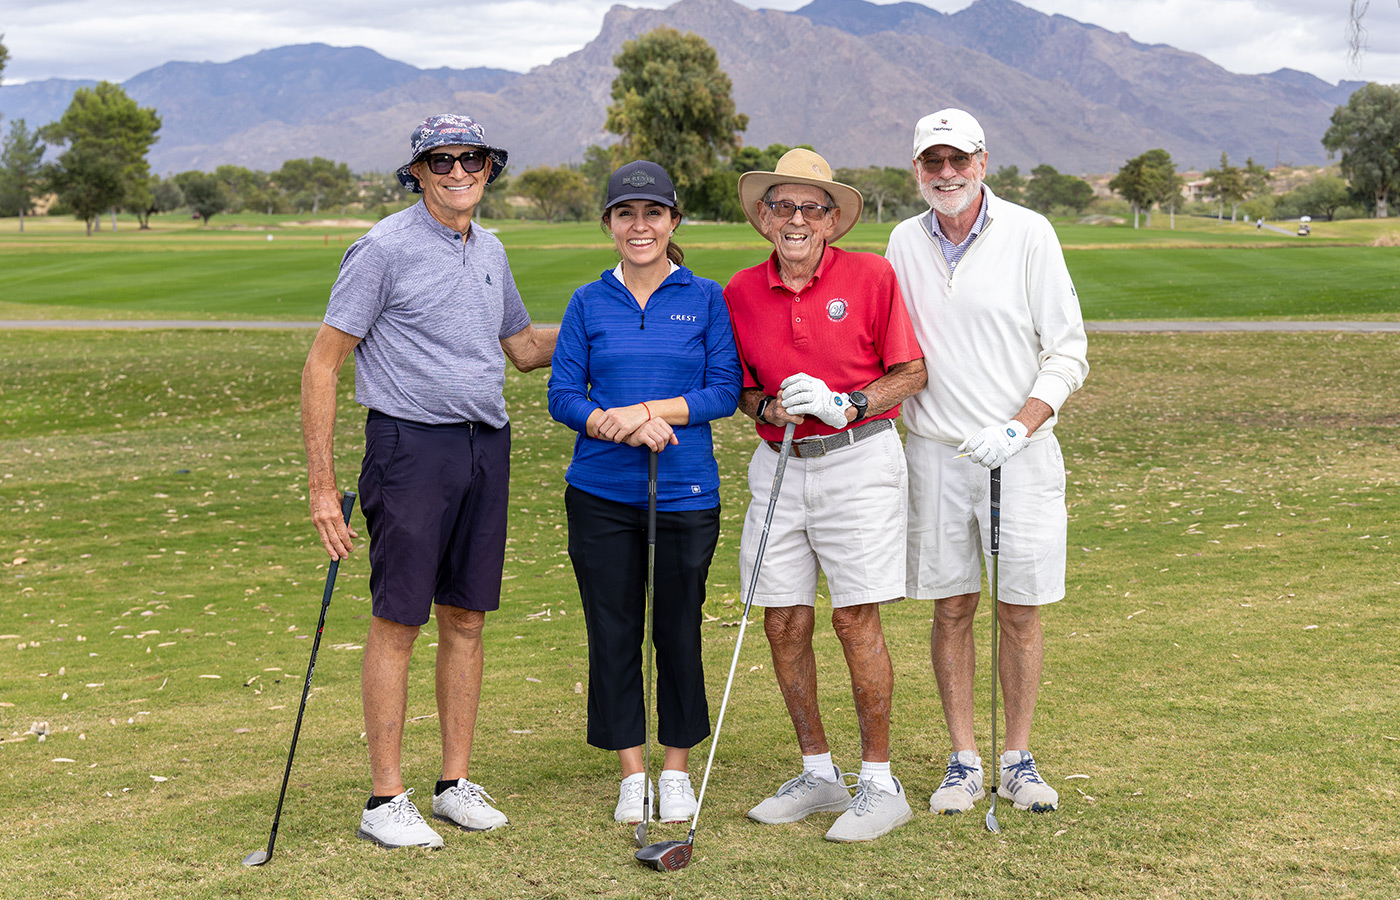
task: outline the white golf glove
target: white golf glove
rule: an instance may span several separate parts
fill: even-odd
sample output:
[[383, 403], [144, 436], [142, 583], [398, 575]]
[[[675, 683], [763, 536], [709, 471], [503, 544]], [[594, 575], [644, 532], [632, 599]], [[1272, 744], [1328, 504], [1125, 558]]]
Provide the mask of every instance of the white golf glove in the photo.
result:
[[959, 451], [968, 454], [973, 461], [989, 469], [1000, 467], [1029, 443], [1028, 431], [1025, 425], [1014, 419], [1002, 425], [987, 426], [964, 441], [959, 447]]
[[832, 428], [843, 428], [848, 424], [845, 411], [851, 406], [848, 394], [832, 392], [824, 381], [804, 373], [797, 373], [786, 378], [781, 385], [781, 396], [784, 409], [792, 416], [813, 415]]

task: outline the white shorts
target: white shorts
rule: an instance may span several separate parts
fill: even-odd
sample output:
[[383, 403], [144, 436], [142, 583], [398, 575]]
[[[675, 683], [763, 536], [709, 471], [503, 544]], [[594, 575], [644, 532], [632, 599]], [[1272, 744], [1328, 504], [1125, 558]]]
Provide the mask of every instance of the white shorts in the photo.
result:
[[[753, 604], [760, 606], [814, 606], [819, 570], [826, 573], [833, 608], [899, 600], [904, 594], [907, 488], [906, 463], [896, 430], [891, 429], [821, 457], [788, 459], [762, 562]], [[741, 587], [746, 596], [771, 494], [778, 453], [762, 442], [754, 453], [748, 471], [752, 500], [747, 512], [740, 547]]]
[[[909, 476], [907, 596], [936, 600], [980, 591], [983, 563], [990, 573], [990, 471], [966, 458], [956, 460], [957, 448], [910, 433], [906, 445]], [[1065, 594], [1067, 519], [1063, 455], [1054, 434], [1031, 443], [1002, 467], [1001, 517], [998, 577], [999, 601], [1017, 605], [1042, 605], [1061, 600]]]

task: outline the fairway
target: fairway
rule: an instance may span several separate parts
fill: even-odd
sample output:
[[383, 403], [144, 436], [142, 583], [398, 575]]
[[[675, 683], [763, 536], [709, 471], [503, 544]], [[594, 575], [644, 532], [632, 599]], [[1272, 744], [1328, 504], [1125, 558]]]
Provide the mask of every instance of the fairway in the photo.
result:
[[[1392, 392], [1400, 335], [1093, 335], [1089, 384], [1068, 402], [1059, 429], [1069, 472], [1069, 597], [1045, 612], [1047, 657], [1034, 738], [1042, 769], [1063, 800], [1059, 812], [1040, 816], [1000, 809], [1001, 838], [984, 832], [981, 814], [934, 818], [925, 806], [948, 754], [928, 661], [929, 604], [906, 600], [882, 612], [896, 673], [892, 759], [916, 812], [911, 823], [869, 846], [824, 843], [831, 816], [770, 828], [747, 821], [744, 811], [795, 773], [796, 749], [760, 628], [749, 629], [691, 867], [663, 876], [632, 861], [631, 829], [611, 823], [616, 761], [584, 744], [586, 644], [565, 543], [562, 478], [573, 435], [547, 417], [543, 372], [507, 377], [515, 447], [503, 608], [488, 618], [486, 679], [473, 769], [512, 821], [493, 834], [447, 833], [444, 851], [387, 853], [353, 837], [367, 782], [357, 679], [370, 601], [364, 547], [340, 569], [273, 862], [251, 871], [238, 861], [266, 843], [326, 570], [306, 512], [296, 386], [310, 336], [303, 332], [0, 333], [0, 767], [12, 777], [0, 807], [6, 898], [571, 897], [1360, 898], [1395, 897], [1400, 847], [1391, 816], [1399, 751], [1395, 599], [1400, 413]], [[702, 630], [713, 714], [732, 650], [739, 599], [737, 549], [752, 426], [737, 418], [716, 424], [724, 523]], [[405, 776], [424, 798], [438, 773], [429, 623], [411, 673]], [[822, 622], [816, 640], [823, 708], [837, 763], [856, 769], [859, 748], [839, 643]], [[345, 372], [338, 430], [339, 483], [355, 483], [364, 413], [351, 403]], [[978, 681], [978, 740], [989, 741], [985, 666]], [[683, 826], [654, 826], [651, 839], [682, 839]], [[986, 654], [985, 613], [976, 640]]]
[[[25, 234], [17, 234], [13, 218], [0, 222], [0, 319], [107, 319], [320, 320], [343, 251], [365, 230], [365, 224], [299, 223], [290, 217], [225, 216], [226, 224], [204, 229], [183, 220], [156, 219], [151, 231], [139, 232], [133, 223], [85, 239], [80, 224], [65, 219], [27, 219]], [[1216, 320], [1323, 319], [1400, 320], [1400, 248], [1368, 246], [1379, 237], [1400, 230], [1386, 219], [1318, 223], [1311, 238], [1291, 239], [1247, 226], [1178, 217], [1178, 229], [1167, 229], [1161, 216], [1153, 229], [1056, 223], [1087, 320], [1189, 319]], [[487, 221], [507, 247], [516, 281], [536, 322], [559, 322], [572, 291], [617, 263], [611, 245], [596, 223], [555, 224]], [[686, 263], [699, 274], [724, 283], [739, 269], [762, 262], [769, 246], [746, 224], [687, 223], [675, 237], [687, 253]], [[844, 248], [883, 252], [892, 224], [861, 223], [841, 242]]]

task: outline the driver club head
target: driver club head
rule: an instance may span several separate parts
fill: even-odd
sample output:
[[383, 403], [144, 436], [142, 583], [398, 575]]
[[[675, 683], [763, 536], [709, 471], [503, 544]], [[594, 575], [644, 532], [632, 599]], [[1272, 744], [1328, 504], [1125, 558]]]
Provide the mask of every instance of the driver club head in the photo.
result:
[[643, 847], [635, 853], [635, 859], [657, 871], [674, 871], [687, 867], [693, 855], [693, 842], [672, 840], [654, 843]]
[[258, 850], [247, 855], [242, 861], [243, 865], [249, 867], [261, 866], [269, 861], [270, 857], [266, 850]]

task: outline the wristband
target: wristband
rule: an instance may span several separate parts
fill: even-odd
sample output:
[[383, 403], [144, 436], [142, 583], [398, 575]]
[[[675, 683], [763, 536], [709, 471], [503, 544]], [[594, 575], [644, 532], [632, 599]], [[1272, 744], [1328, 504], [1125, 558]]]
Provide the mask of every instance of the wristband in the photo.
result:
[[654, 417], [649, 408], [649, 407], [645, 401], [641, 401], [641, 405], [643, 406], [647, 413], [648, 417], [648, 421]]

